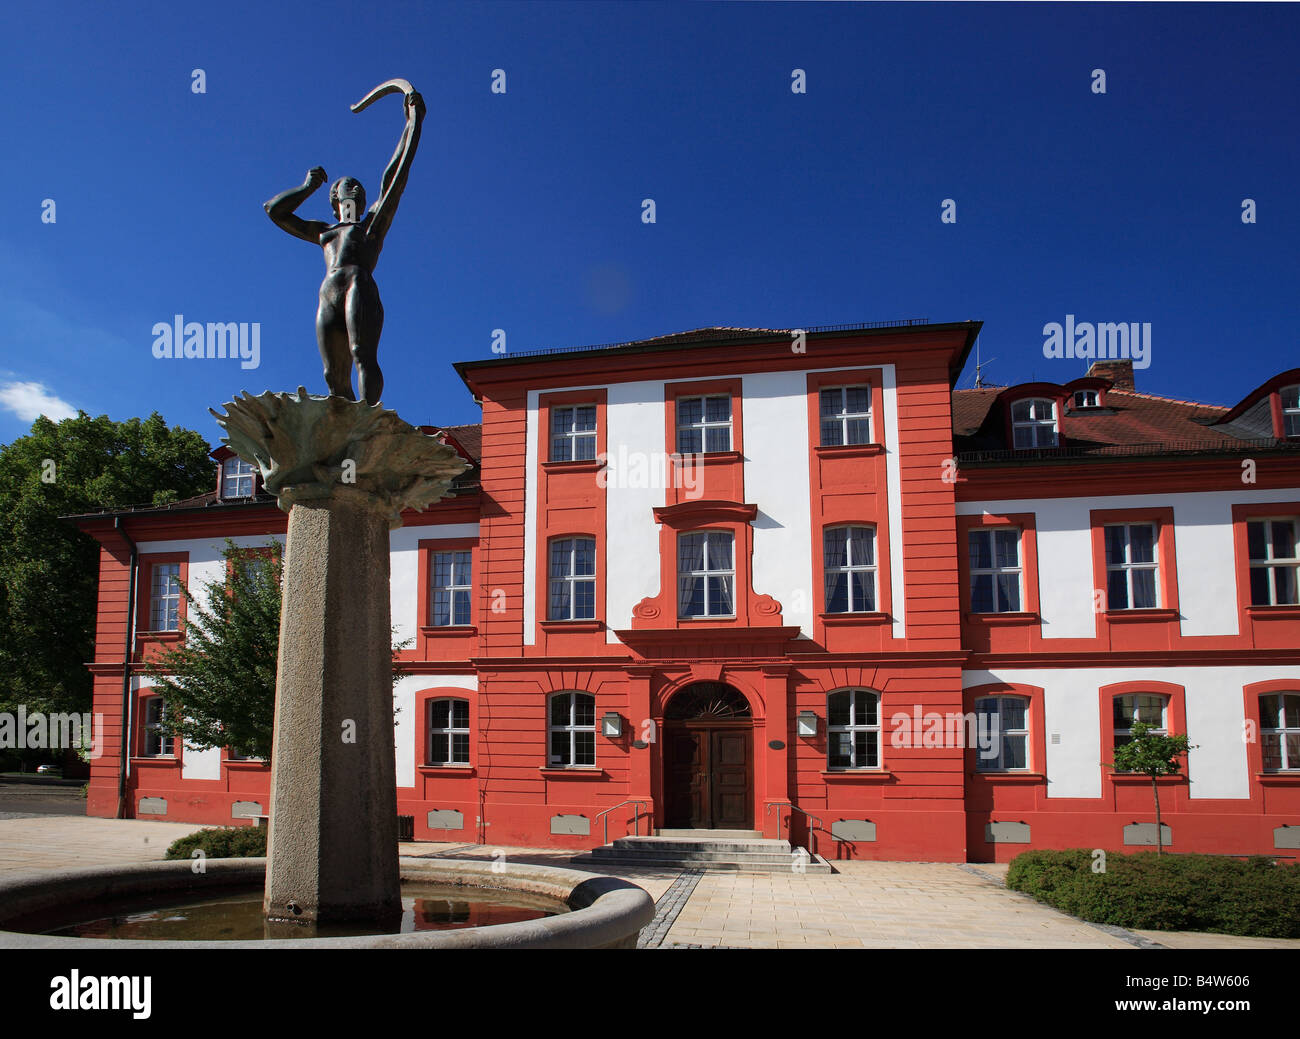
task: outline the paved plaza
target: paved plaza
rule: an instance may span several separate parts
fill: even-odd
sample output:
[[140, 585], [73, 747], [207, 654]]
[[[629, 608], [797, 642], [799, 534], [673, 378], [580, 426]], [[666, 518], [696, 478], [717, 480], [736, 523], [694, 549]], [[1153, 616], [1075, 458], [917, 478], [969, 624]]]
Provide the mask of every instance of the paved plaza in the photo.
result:
[[[584, 870], [619, 876], [640, 885], [657, 901], [656, 921], [642, 932], [642, 948], [1108, 948], [1131, 951], [1155, 948], [1300, 948], [1300, 941], [1149, 931], [1134, 932], [1088, 924], [1003, 887], [1006, 865], [881, 862], [837, 862], [835, 875], [723, 873], [677, 869]], [[161, 860], [169, 843], [202, 827], [195, 825], [152, 821], [0, 814], [0, 874]], [[466, 844], [402, 843], [402, 856], [492, 859], [504, 851], [505, 863], [516, 862], [568, 867], [571, 853], [548, 849], [504, 848]]]

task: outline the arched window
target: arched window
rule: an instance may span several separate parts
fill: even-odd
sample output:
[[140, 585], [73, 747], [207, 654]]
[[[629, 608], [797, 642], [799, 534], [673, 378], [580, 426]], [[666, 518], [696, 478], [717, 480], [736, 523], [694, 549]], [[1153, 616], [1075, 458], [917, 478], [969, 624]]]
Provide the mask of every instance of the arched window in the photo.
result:
[[552, 695], [550, 699], [549, 724], [548, 729], [549, 743], [548, 766], [553, 767], [590, 767], [595, 765], [595, 696], [580, 692], [565, 692]]
[[427, 763], [432, 766], [469, 765], [469, 704], [467, 700], [458, 698], [444, 698], [431, 701], [428, 706], [428, 729], [429, 733]]
[[846, 689], [828, 695], [828, 768], [834, 769], [880, 768], [880, 740], [879, 693], [866, 689]]
[[161, 757], [174, 756], [173, 734], [166, 724], [166, 714], [164, 701], [161, 696], [150, 696], [142, 699], [142, 757]]
[[565, 537], [551, 541], [548, 620], [595, 620], [596, 604], [596, 543], [593, 537]]
[[1008, 695], [983, 697], [975, 701], [978, 745], [976, 754], [977, 770], [983, 772], [995, 772], [1029, 770], [1029, 701], [1026, 697]]
[[1134, 723], [1140, 721], [1151, 727], [1151, 731], [1163, 735], [1168, 735], [1167, 718], [1168, 697], [1157, 694], [1126, 694], [1113, 697], [1113, 732], [1115, 749], [1133, 740], [1131, 729]]
[[871, 526], [845, 526], [827, 528], [824, 532], [825, 608], [826, 613], [848, 613], [871, 612], [876, 610], [876, 575], [875, 528]]
[[1300, 437], [1300, 384], [1285, 387], [1280, 390], [1283, 430], [1283, 436], [1289, 438]]
[[1055, 402], [1051, 400], [1031, 398], [1012, 403], [1012, 421], [1013, 445], [1015, 449], [1027, 449], [1056, 447], [1058, 443], [1058, 428]]
[[1300, 771], [1300, 691], [1261, 695], [1260, 700], [1260, 736], [1262, 752], [1262, 766], [1265, 771]]

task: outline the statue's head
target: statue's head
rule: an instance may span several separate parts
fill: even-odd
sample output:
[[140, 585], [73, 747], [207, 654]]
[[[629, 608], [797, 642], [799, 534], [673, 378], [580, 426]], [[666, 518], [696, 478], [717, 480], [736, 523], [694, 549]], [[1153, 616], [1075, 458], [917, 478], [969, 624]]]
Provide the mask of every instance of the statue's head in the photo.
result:
[[345, 176], [335, 181], [330, 190], [330, 204], [337, 219], [342, 219], [340, 212], [340, 203], [344, 200], [353, 200], [355, 204], [355, 211], [352, 220], [360, 220], [365, 210], [366, 200], [364, 189], [361, 183], [354, 178]]

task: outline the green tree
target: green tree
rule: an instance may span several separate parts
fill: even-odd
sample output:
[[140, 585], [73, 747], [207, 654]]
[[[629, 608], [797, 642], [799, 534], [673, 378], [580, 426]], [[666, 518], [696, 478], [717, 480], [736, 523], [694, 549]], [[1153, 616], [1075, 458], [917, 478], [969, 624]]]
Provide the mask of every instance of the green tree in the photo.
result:
[[60, 516], [142, 505], [160, 505], [204, 493], [215, 487], [215, 469], [206, 441], [195, 431], [169, 426], [158, 413], [117, 423], [106, 416], [93, 418], [83, 412], [57, 423], [40, 416], [28, 434], [0, 447], [0, 676], [0, 710], [14, 710], [22, 703], [30, 710], [83, 712], [90, 709], [92, 682], [84, 663], [93, 658], [99, 545]]
[[1106, 764], [1115, 771], [1144, 774], [1151, 778], [1156, 819], [1157, 854], [1163, 854], [1163, 842], [1158, 780], [1162, 776], [1181, 774], [1179, 759], [1193, 748], [1185, 734], [1164, 734], [1153, 731], [1151, 725], [1136, 720], [1131, 727], [1132, 740], [1114, 749], [1115, 762]]
[[[280, 623], [283, 547], [271, 540], [261, 554], [254, 554], [227, 539], [223, 555], [227, 579], [204, 582], [201, 600], [182, 585], [179, 590], [187, 603], [181, 641], [144, 666], [163, 702], [169, 730], [198, 749], [233, 746], [246, 755], [270, 760], [274, 744], [273, 731]], [[393, 645], [394, 664], [398, 654], [410, 641]], [[393, 685], [406, 673], [395, 665]]]

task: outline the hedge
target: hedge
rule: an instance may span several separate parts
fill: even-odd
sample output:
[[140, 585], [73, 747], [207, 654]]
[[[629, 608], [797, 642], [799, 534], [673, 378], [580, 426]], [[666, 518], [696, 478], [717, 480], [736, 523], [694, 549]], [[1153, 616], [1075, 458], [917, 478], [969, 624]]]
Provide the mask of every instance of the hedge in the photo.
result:
[[194, 850], [201, 850], [207, 858], [262, 857], [266, 856], [267, 828], [258, 826], [205, 828], [178, 840], [168, 848], [165, 858], [170, 860], [191, 858]]
[[1105, 872], [1093, 872], [1094, 852], [1086, 848], [1057, 851], [1029, 851], [1012, 859], [1006, 879], [1007, 886], [1086, 921], [1139, 929], [1195, 931], [1277, 938], [1300, 938], [1300, 865], [1275, 864], [1269, 857], [1257, 856], [1246, 859], [1194, 854], [1105, 852]]

